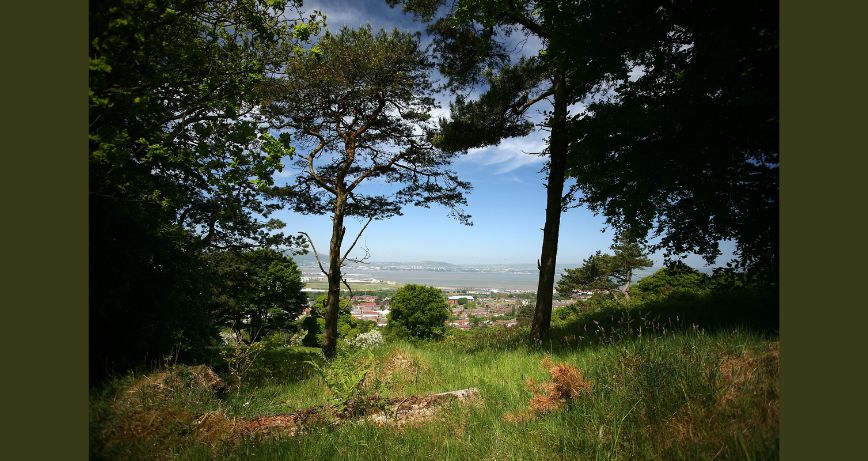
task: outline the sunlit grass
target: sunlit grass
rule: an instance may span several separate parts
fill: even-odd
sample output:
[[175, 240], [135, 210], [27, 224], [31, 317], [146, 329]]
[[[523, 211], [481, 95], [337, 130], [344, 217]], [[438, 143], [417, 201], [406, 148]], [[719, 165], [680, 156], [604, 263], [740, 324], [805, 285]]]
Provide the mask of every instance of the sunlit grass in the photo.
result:
[[[660, 316], [648, 316], [642, 335], [614, 333], [618, 322], [603, 323], [597, 314], [597, 323], [577, 321], [554, 332], [550, 347], [534, 348], [517, 340], [521, 333], [491, 330], [435, 343], [389, 343], [373, 351], [375, 359], [366, 382], [383, 397], [418, 395], [475, 387], [481, 391], [478, 399], [446, 405], [433, 419], [400, 426], [363, 422], [312, 426], [305, 435], [203, 442], [196, 437], [196, 427], [189, 419], [208, 411], [218, 411], [232, 419], [285, 413], [329, 403], [333, 396], [321, 377], [298, 364], [317, 356], [315, 349], [273, 351], [268, 367], [290, 366], [291, 375], [274, 369], [262, 379], [222, 393], [182, 392], [152, 407], [171, 419], [179, 409], [186, 410], [188, 426], [170, 436], [156, 434], [112, 440], [110, 428], [120, 423], [118, 418], [143, 416], [112, 405], [112, 389], [92, 397], [93, 458], [116, 459], [214, 459], [348, 459], [371, 460], [420, 459], [777, 459], [778, 449], [779, 356], [776, 333], [738, 327], [708, 330], [696, 325], [653, 329], [649, 322], [661, 322]], [[539, 383], [552, 379], [540, 362], [548, 355], [552, 361], [577, 367], [591, 386], [563, 409], [516, 420], [505, 416], [526, 411], [532, 396], [527, 380]], [[566, 340], [588, 329], [575, 329], [587, 325], [602, 325], [608, 333], [597, 333], [593, 341]], [[133, 378], [114, 382], [114, 391], [126, 389]], [[613, 320], [627, 314], [610, 313]]]

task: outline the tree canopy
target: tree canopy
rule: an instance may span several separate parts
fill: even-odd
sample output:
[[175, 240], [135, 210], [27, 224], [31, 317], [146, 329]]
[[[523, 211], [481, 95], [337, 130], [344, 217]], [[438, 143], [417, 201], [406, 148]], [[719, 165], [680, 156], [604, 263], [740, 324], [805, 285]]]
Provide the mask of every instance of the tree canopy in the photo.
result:
[[640, 244], [625, 235], [620, 235], [611, 247], [613, 254], [608, 254], [598, 251], [584, 260], [581, 266], [573, 269], [566, 269], [556, 287], [557, 291], [563, 295], [569, 295], [575, 291], [609, 291], [617, 288], [629, 299], [629, 292], [635, 269], [650, 267], [653, 263], [645, 255]]
[[[432, 143], [436, 128], [430, 121], [430, 113], [435, 107], [429, 73], [431, 66], [419, 45], [417, 36], [397, 31], [374, 33], [369, 27], [355, 30], [343, 28], [336, 34], [326, 34], [317, 45], [318, 53], [295, 55], [286, 65], [287, 74], [304, 78], [277, 79], [270, 82], [267, 112], [275, 128], [285, 130], [281, 137], [286, 140], [292, 139], [308, 151], [294, 163], [296, 174], [294, 182], [279, 190], [279, 197], [299, 213], [331, 214], [333, 223], [327, 270], [319, 263], [329, 282], [328, 306], [325, 315], [324, 354], [330, 358], [335, 355], [342, 266], [355, 246], [358, 236], [344, 253], [342, 247], [345, 232], [344, 217], [352, 216], [379, 220], [401, 214], [403, 205], [426, 207], [436, 204], [446, 206], [459, 221], [470, 225], [470, 217], [459, 208], [466, 203], [464, 193], [471, 187], [448, 168], [457, 153], [437, 149]], [[375, 179], [395, 187], [390, 193], [365, 193], [365, 183]]]
[[[609, 87], [610, 96], [589, 104], [587, 116], [572, 120], [571, 129], [577, 142], [571, 144], [569, 174], [576, 178], [582, 204], [604, 215], [611, 225], [643, 235], [651, 230], [660, 240], [656, 248], [666, 250], [668, 256], [696, 252], [712, 261], [720, 254], [719, 241], [734, 240], [741, 266], [776, 278], [778, 262], [778, 167], [779, 163], [778, 70], [778, 2], [733, 1], [713, 4], [678, 1], [661, 3], [646, 20], [665, 34], [649, 35], [642, 52], [630, 57]], [[629, 71], [635, 72], [634, 78], [626, 78]]]
[[[433, 204], [445, 205], [462, 222], [469, 223], [469, 217], [459, 209], [466, 201], [463, 194], [471, 186], [447, 168], [457, 154], [437, 149], [430, 143], [437, 127], [429, 121], [435, 105], [429, 74], [431, 66], [418, 44], [418, 37], [395, 30], [374, 32], [369, 27], [355, 30], [343, 28], [336, 35], [328, 34], [317, 43], [318, 53], [299, 56], [290, 60], [286, 67], [286, 74], [305, 77], [271, 81], [268, 111], [274, 127], [284, 131], [283, 139], [293, 139], [298, 146], [307, 149], [307, 154], [298, 158], [294, 165], [297, 174], [291, 186], [281, 189], [281, 196], [297, 213], [322, 214], [333, 212], [339, 198], [345, 201], [343, 215], [382, 219], [399, 215], [404, 204], [427, 207]], [[400, 187], [392, 194], [369, 195], [363, 192], [362, 182], [380, 180]]]
[[246, 332], [246, 341], [251, 342], [256, 341], [275, 331], [293, 329], [295, 320], [301, 313], [307, 301], [302, 289], [301, 272], [291, 258], [271, 249], [258, 249], [254, 250], [226, 250], [209, 253], [206, 258], [213, 268], [221, 284], [218, 299], [222, 308], [218, 314], [222, 324], [230, 328], [240, 336], [242, 332]]
[[651, 297], [659, 296], [664, 297], [678, 292], [698, 294], [709, 288], [709, 276], [679, 261], [671, 263], [639, 281], [635, 286], [635, 290], [638, 295], [646, 297], [653, 296]]
[[633, 239], [627, 234], [622, 234], [616, 238], [616, 240], [611, 247], [613, 254], [611, 261], [612, 277], [625, 297], [629, 299], [629, 294], [631, 285], [635, 270], [651, 267], [653, 263], [646, 255], [640, 243]]
[[557, 283], [556, 288], [558, 292], [564, 295], [569, 295], [575, 291], [594, 291], [596, 290], [607, 291], [618, 287], [612, 279], [612, 256], [608, 254], [604, 254], [599, 250], [584, 260], [581, 266], [571, 269], [566, 269], [560, 280]]
[[444, 334], [444, 323], [449, 317], [450, 311], [445, 298], [439, 289], [427, 286], [410, 284], [399, 288], [391, 299], [390, 310], [388, 316], [387, 333], [397, 338], [428, 339], [438, 338]]
[[[447, 78], [449, 88], [458, 89], [481, 86], [484, 90], [476, 100], [468, 101], [459, 95], [451, 106], [451, 119], [440, 121], [444, 131], [438, 141], [443, 148], [457, 150], [496, 144], [505, 138], [526, 135], [536, 127], [551, 132], [546, 149], [538, 154], [548, 154], [546, 189], [547, 193], [535, 312], [531, 335], [535, 341], [542, 342], [547, 335], [550, 324], [561, 213], [568, 199], [564, 195], [565, 173], [569, 144], [574, 140], [568, 128], [569, 107], [586, 99], [614, 73], [622, 68], [624, 60], [634, 52], [645, 36], [656, 32], [644, 22], [644, 16], [653, 12], [653, 5], [635, 1], [604, 1], [463, 0], [448, 2], [441, 0], [386, 0], [391, 6], [401, 4], [404, 10], [427, 22], [440, 72]], [[539, 41], [542, 45], [538, 51], [520, 55], [516, 43], [522, 43], [522, 39], [509, 41], [514, 34]], [[543, 121], [535, 124], [528, 115], [531, 108], [543, 109]]]
[[291, 19], [295, 1], [237, 0], [222, 2], [203, 2], [184, 0], [110, 0], [89, 5], [89, 74], [90, 326], [92, 379], [111, 370], [158, 359], [178, 345], [205, 344], [215, 333], [211, 320], [215, 307], [212, 275], [200, 255], [204, 249], [283, 245], [293, 248], [299, 240], [280, 234], [281, 223], [268, 218], [278, 204], [262, 196], [284, 156], [292, 154], [292, 148], [269, 135], [257, 115], [257, 86], [274, 70], [278, 57], [300, 44], [318, 20]]

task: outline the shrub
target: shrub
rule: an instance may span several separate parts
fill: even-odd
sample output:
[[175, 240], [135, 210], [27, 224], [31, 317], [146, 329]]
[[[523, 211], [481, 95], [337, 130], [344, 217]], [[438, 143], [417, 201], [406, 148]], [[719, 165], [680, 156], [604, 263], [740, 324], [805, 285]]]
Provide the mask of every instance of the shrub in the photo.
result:
[[644, 278], [635, 285], [632, 292], [646, 298], [665, 297], [677, 292], [696, 294], [702, 294], [707, 291], [709, 277], [705, 274], [698, 271], [681, 262], [677, 262], [667, 266]]
[[367, 349], [382, 345], [384, 343], [384, 339], [381, 333], [377, 329], [360, 334], [352, 339], [348, 340], [348, 345], [354, 348], [361, 349]]
[[473, 353], [487, 350], [498, 351], [513, 350], [524, 347], [529, 346], [530, 327], [517, 327], [509, 328], [501, 326], [494, 327], [465, 330], [450, 328], [440, 344], [444, 347], [467, 353]]
[[445, 299], [439, 290], [433, 287], [409, 284], [404, 286], [397, 290], [391, 301], [391, 307], [388, 324], [386, 328], [387, 335], [398, 338], [421, 339], [432, 339], [442, 337], [445, 331], [444, 322], [448, 319], [450, 312]]
[[354, 399], [363, 399], [371, 391], [364, 386], [365, 379], [372, 369], [374, 361], [374, 357], [370, 351], [363, 353], [355, 351], [341, 351], [334, 359], [323, 365], [313, 361], [306, 362], [318, 373], [329, 390], [333, 404], [338, 412], [343, 411], [347, 404]]

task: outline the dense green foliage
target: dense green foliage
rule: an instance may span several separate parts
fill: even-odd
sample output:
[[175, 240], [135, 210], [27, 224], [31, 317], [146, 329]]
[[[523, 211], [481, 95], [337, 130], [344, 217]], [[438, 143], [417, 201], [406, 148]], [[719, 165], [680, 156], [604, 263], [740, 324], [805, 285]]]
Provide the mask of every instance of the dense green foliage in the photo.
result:
[[576, 291], [607, 291], [619, 288], [624, 295], [629, 298], [629, 292], [634, 270], [652, 266], [651, 260], [647, 258], [639, 244], [625, 236], [620, 236], [612, 246], [614, 254], [605, 254], [599, 251], [585, 259], [580, 267], [572, 269], [566, 269], [561, 279], [557, 282], [556, 289], [561, 294], [567, 296]]
[[621, 287], [621, 291], [628, 297], [635, 270], [651, 267], [653, 263], [647, 256], [642, 246], [636, 241], [632, 239], [627, 234], [623, 234], [616, 239], [611, 248], [613, 251], [613, 256], [611, 261], [612, 277], [617, 284]]
[[612, 263], [612, 256], [598, 251], [584, 260], [581, 266], [573, 269], [566, 269], [560, 280], [557, 283], [556, 288], [558, 292], [565, 295], [569, 295], [575, 291], [592, 291], [601, 290], [606, 291], [616, 288], [615, 282], [611, 280], [612, 273], [611, 269]]
[[444, 322], [448, 319], [450, 312], [447, 302], [439, 289], [426, 286], [409, 284], [399, 288], [391, 300], [386, 331], [387, 335], [395, 338], [418, 339], [429, 339], [441, 337], [444, 332]]
[[270, 136], [256, 115], [257, 87], [274, 68], [279, 56], [298, 45], [301, 19], [287, 20], [282, 11], [294, 2], [263, 0], [204, 2], [184, 0], [112, 0], [90, 4], [89, 50], [90, 288], [90, 371], [93, 379], [149, 361], [158, 360], [171, 351], [180, 352], [199, 350], [214, 336], [214, 276], [200, 256], [205, 249], [279, 245], [293, 246], [296, 241], [277, 232], [283, 224], [267, 218], [278, 204], [263, 197], [283, 156], [292, 155], [292, 148]]
[[528, 327], [531, 325], [533, 317], [534, 306], [530, 304], [522, 304], [518, 309], [516, 314], [516, 318], [517, 326], [522, 327]]
[[245, 342], [252, 342], [263, 338], [276, 331], [294, 329], [294, 321], [301, 313], [307, 301], [306, 297], [302, 292], [301, 272], [291, 258], [273, 250], [265, 249], [254, 250], [218, 251], [204, 255], [214, 269], [220, 283], [218, 300], [220, 304], [219, 318], [222, 324], [232, 329], [240, 338], [243, 334]]
[[[734, 1], [712, 4], [702, 2], [678, 1], [670, 2], [635, 2], [655, 6], [656, 10], [642, 19], [643, 26], [655, 30], [641, 42], [641, 52], [629, 56], [607, 85], [611, 96], [600, 98], [589, 105], [587, 116], [573, 119], [571, 129], [576, 142], [571, 145], [569, 174], [576, 177], [582, 203], [605, 215], [611, 224], [643, 234], [649, 230], [661, 238], [658, 246], [672, 255], [696, 252], [711, 260], [720, 254], [719, 241], [726, 239], [735, 240], [741, 265], [762, 274], [772, 281], [777, 278], [778, 256], [779, 72], [778, 3], [773, 1]], [[633, 23], [623, 23], [618, 27], [632, 27]], [[641, 71], [630, 79], [627, 73]]]
[[694, 269], [682, 263], [675, 263], [661, 269], [637, 282], [634, 288], [637, 295], [648, 297], [664, 297], [677, 292], [697, 294], [706, 291], [709, 285], [709, 276]]

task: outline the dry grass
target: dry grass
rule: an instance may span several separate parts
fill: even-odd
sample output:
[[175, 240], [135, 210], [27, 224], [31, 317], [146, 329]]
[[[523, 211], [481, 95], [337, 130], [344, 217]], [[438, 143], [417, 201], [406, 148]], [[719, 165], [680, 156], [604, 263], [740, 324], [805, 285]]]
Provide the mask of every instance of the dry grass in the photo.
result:
[[[132, 381], [117, 392], [110, 401], [111, 424], [104, 425], [99, 435], [108, 450], [131, 443], [145, 442], [157, 447], [174, 437], [182, 437], [193, 429], [199, 415], [191, 402], [200, 403], [206, 401], [217, 391], [225, 387], [224, 381], [210, 368], [203, 365], [190, 367], [177, 366], [146, 375]], [[155, 450], [155, 457], [164, 456]]]
[[730, 355], [723, 358], [718, 366], [719, 388], [711, 405], [703, 406], [684, 404], [664, 423], [666, 439], [660, 441], [665, 450], [689, 444], [707, 444], [719, 447], [716, 454], [725, 457], [736, 455], [728, 451], [727, 440], [742, 434], [773, 433], [778, 424], [779, 394], [779, 343], [774, 342], [764, 351], [756, 352], [746, 349], [739, 355]]
[[508, 422], [518, 422], [534, 418], [540, 415], [561, 410], [577, 398], [583, 392], [589, 392], [592, 388], [591, 383], [586, 380], [581, 370], [571, 365], [563, 363], [554, 363], [548, 355], [541, 360], [541, 366], [547, 369], [551, 377], [551, 381], [543, 383], [536, 383], [533, 379], [528, 380], [527, 385], [532, 395], [527, 410], [504, 415], [504, 420]]
[[423, 357], [404, 350], [395, 350], [387, 355], [384, 359], [377, 361], [372, 370], [365, 378], [362, 384], [363, 388], [370, 390], [386, 388], [394, 395], [404, 393], [407, 387], [417, 383], [432, 371], [431, 364]]
[[225, 383], [210, 367], [203, 365], [195, 366], [179, 366], [170, 368], [144, 376], [134, 381], [118, 396], [117, 403], [131, 405], [135, 405], [147, 399], [170, 399], [178, 392], [184, 390], [194, 390], [212, 392], [225, 388]]
[[769, 384], [778, 382], [780, 355], [778, 341], [770, 344], [768, 350], [760, 354], [746, 350], [739, 356], [726, 357], [721, 363], [718, 368], [724, 387], [724, 391], [719, 399], [720, 405], [726, 405], [730, 402], [747, 393], [757, 393], [767, 389]]

